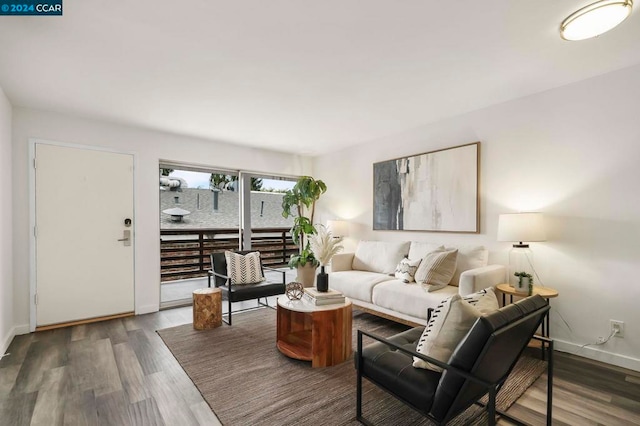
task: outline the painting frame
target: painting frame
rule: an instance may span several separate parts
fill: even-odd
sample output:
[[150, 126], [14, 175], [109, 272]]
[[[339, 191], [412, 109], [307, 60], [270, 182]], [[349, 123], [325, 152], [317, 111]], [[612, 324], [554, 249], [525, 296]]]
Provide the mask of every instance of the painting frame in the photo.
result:
[[480, 151], [481, 145], [479, 141], [418, 154], [410, 155], [373, 163], [373, 201], [372, 228], [376, 231], [400, 231], [456, 233], [480, 233]]

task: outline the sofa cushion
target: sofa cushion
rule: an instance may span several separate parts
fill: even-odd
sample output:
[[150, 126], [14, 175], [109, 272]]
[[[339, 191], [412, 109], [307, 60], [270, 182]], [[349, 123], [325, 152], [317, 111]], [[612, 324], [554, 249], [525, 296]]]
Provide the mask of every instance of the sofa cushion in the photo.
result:
[[333, 272], [344, 271], [348, 271], [352, 270], [352, 266], [354, 255], [354, 253], [337, 253], [332, 257], [331, 262], [331, 271]]
[[428, 254], [434, 251], [440, 250], [444, 250], [446, 248], [442, 245], [439, 245], [431, 243], [423, 242], [411, 241], [408, 256], [411, 259], [422, 259]]
[[403, 258], [397, 266], [395, 272], [395, 278], [399, 279], [406, 283], [410, 283], [415, 281], [415, 275], [422, 260], [423, 259], [416, 259], [412, 260], [408, 258]]
[[[417, 352], [434, 358], [443, 362], [447, 362], [453, 351], [471, 328], [477, 319], [485, 313], [496, 311], [499, 307], [497, 299], [493, 289], [489, 288], [465, 297], [456, 294], [444, 300], [435, 308], [429, 321], [417, 346]], [[441, 368], [415, 357], [413, 367], [425, 368], [440, 372]]]
[[374, 272], [385, 274], [393, 274], [399, 261], [408, 254], [410, 242], [392, 242], [370, 241], [360, 241], [356, 249], [352, 267], [355, 270]]
[[452, 286], [448, 286], [436, 292], [429, 293], [424, 291], [420, 285], [414, 283], [410, 284], [403, 283], [401, 280], [393, 279], [377, 284], [373, 290], [373, 303], [378, 306], [408, 315], [416, 318], [427, 319], [427, 308], [436, 306], [445, 298], [453, 294], [457, 293], [458, 289]]
[[430, 292], [441, 289], [448, 285], [452, 278], [456, 269], [457, 250], [446, 251], [442, 250], [437, 250], [426, 255], [415, 274], [415, 281], [423, 285], [423, 288]]
[[372, 303], [372, 290], [376, 285], [385, 281], [394, 279], [392, 276], [371, 272], [351, 270], [353, 271], [348, 271], [332, 272], [329, 277], [329, 288], [342, 292], [346, 296], [352, 299], [359, 300]]
[[[458, 247], [457, 246], [458, 252], [456, 271], [449, 285], [459, 286], [460, 275], [464, 272], [471, 269], [487, 266], [488, 262], [488, 250], [482, 246], [462, 246]], [[447, 250], [452, 250], [457, 248], [452, 246], [451, 248], [447, 248]]]

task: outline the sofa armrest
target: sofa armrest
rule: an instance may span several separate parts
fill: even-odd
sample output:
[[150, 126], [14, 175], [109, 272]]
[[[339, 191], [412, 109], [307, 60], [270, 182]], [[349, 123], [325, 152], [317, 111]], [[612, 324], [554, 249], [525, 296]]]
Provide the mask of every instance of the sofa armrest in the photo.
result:
[[331, 262], [331, 272], [335, 272], [352, 270], [352, 264], [354, 257], [355, 253], [338, 253], [333, 256]]
[[506, 267], [502, 265], [488, 265], [488, 266], [467, 270], [460, 275], [459, 288], [459, 293], [461, 296], [465, 296], [495, 285], [505, 282], [506, 276]]

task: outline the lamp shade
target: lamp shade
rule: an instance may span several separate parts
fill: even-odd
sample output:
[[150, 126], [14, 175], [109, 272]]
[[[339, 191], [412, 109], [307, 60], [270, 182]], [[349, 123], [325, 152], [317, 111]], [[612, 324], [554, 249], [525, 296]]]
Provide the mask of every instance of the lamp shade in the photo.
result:
[[327, 226], [331, 232], [334, 237], [344, 237], [348, 235], [348, 222], [340, 220], [327, 220]]
[[545, 241], [546, 239], [543, 216], [541, 213], [515, 213], [511, 214], [501, 214], [499, 217], [497, 241], [520, 242], [532, 242]]

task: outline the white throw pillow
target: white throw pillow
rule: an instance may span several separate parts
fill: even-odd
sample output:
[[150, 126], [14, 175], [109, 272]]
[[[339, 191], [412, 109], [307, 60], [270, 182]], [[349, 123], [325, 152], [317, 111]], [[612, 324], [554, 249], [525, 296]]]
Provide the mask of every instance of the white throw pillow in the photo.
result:
[[489, 287], [472, 294], [461, 297], [466, 301], [477, 309], [484, 314], [490, 313], [499, 309], [499, 305], [498, 300], [493, 288]]
[[[498, 301], [492, 289], [486, 289], [463, 298], [458, 293], [444, 300], [435, 308], [429, 321], [420, 339], [416, 349], [417, 352], [431, 357], [446, 363], [457, 346], [480, 316], [498, 309]], [[428, 369], [441, 372], [441, 368], [414, 357], [413, 367]]]
[[262, 271], [260, 256], [260, 252], [252, 252], [244, 255], [228, 251], [225, 251], [225, 256], [227, 267], [227, 275], [230, 279], [232, 284], [252, 284], [261, 282], [265, 280]]
[[429, 292], [438, 290], [447, 286], [451, 280], [456, 269], [457, 250], [446, 251], [442, 250], [437, 250], [426, 255], [422, 261], [415, 275], [415, 280], [423, 286]]
[[396, 268], [395, 274], [395, 278], [403, 280], [403, 282], [408, 283], [415, 281], [414, 277], [420, 263], [422, 259], [412, 260], [408, 258], [404, 258], [399, 263]]

